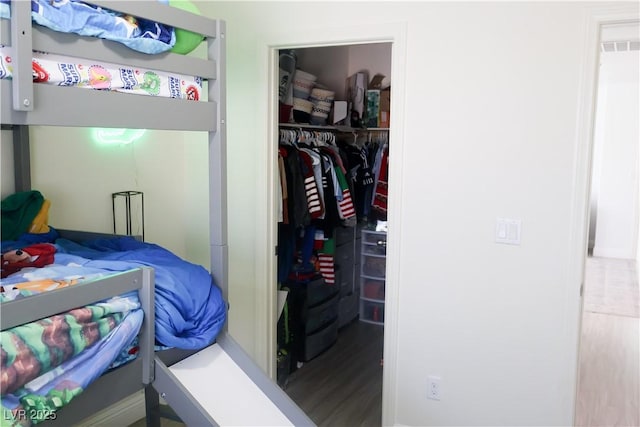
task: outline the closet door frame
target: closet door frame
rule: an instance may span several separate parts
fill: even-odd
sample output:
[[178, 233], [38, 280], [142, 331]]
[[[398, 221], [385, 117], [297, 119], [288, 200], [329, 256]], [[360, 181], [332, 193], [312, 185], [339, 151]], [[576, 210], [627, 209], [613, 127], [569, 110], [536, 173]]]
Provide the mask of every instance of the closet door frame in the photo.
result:
[[383, 26], [367, 25], [340, 28], [327, 32], [322, 29], [308, 29], [303, 32], [284, 32], [262, 41], [258, 49], [265, 69], [269, 70], [260, 86], [269, 88], [261, 99], [256, 100], [266, 120], [258, 124], [268, 137], [267, 142], [256, 155], [265, 161], [259, 163], [258, 177], [260, 181], [257, 206], [265, 206], [265, 211], [257, 215], [256, 276], [265, 279], [257, 281], [256, 298], [255, 352], [259, 363], [271, 378], [276, 378], [277, 324], [277, 213], [278, 205], [276, 187], [279, 183], [277, 159], [278, 135], [278, 66], [279, 50], [377, 43], [392, 43], [391, 73], [393, 77], [393, 88], [391, 102], [394, 118], [390, 130], [390, 140], [394, 140], [390, 147], [389, 190], [393, 195], [389, 202], [388, 225], [392, 231], [389, 235], [387, 250], [387, 268], [384, 351], [382, 425], [393, 424], [397, 406], [395, 389], [396, 377], [398, 315], [399, 251], [402, 234], [400, 216], [403, 197], [402, 181], [404, 111], [406, 56], [406, 23], [401, 22]]

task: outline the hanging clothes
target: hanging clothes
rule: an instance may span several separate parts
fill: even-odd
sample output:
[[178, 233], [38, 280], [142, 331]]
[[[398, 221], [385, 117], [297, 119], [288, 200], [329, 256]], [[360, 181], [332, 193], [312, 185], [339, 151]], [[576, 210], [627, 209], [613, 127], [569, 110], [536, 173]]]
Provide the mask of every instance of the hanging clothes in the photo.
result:
[[356, 214], [355, 209], [348, 184], [345, 176], [340, 168], [336, 168], [335, 171], [338, 181], [342, 190], [342, 199], [338, 203], [339, 212], [340, 216], [347, 226], [351, 226], [355, 225]]
[[[335, 229], [340, 226], [355, 226], [358, 218], [354, 194], [355, 188], [353, 176], [357, 176], [362, 183], [373, 191], [374, 176], [368, 149], [364, 146], [357, 149], [354, 153], [358, 160], [354, 169], [350, 151], [335, 145], [335, 136], [319, 132], [281, 130], [281, 142], [278, 162], [281, 173], [281, 186], [283, 213], [279, 230], [278, 256], [289, 258], [278, 262], [278, 277], [280, 281], [298, 282], [302, 280], [307, 280], [315, 274], [320, 274], [328, 285], [336, 283], [335, 246]], [[363, 208], [367, 205], [371, 209], [371, 197], [367, 203], [362, 203]]]
[[311, 217], [309, 212], [300, 163], [301, 162], [298, 150], [294, 147], [290, 146], [281, 146], [280, 152], [284, 160], [287, 180], [288, 198], [288, 210], [290, 223], [296, 228], [305, 226], [310, 223]]
[[311, 158], [312, 162], [313, 175], [315, 182], [315, 186], [318, 192], [318, 197], [319, 201], [322, 206], [322, 211], [317, 217], [321, 219], [324, 218], [325, 205], [324, 198], [324, 190], [322, 184], [322, 171], [321, 158], [319, 154], [312, 149], [304, 147], [300, 147], [299, 150], [307, 154]]
[[353, 192], [352, 197], [354, 201], [355, 212], [358, 219], [365, 219], [369, 214], [371, 205], [373, 182], [373, 176], [367, 158], [367, 147], [358, 147], [354, 145], [342, 145], [346, 154], [348, 166], [347, 177], [352, 183], [353, 187]]
[[383, 220], [386, 220], [387, 214], [388, 188], [388, 147], [385, 147], [382, 154], [379, 172], [377, 176], [377, 180], [373, 202], [373, 208], [379, 213]]
[[324, 240], [322, 248], [318, 254], [319, 270], [324, 279], [326, 283], [331, 285], [335, 284], [335, 239], [334, 237]]
[[307, 202], [309, 213], [312, 219], [317, 219], [324, 216], [324, 206], [320, 198], [318, 187], [314, 173], [313, 160], [309, 154], [303, 150], [299, 150], [298, 153], [300, 157], [301, 161], [300, 165], [304, 180], [304, 185]]
[[279, 151], [278, 156], [279, 182], [278, 191], [278, 200], [280, 201], [278, 209], [278, 222], [281, 222], [285, 224], [289, 223], [287, 204], [288, 202], [288, 196], [286, 182], [286, 175], [283, 157]]

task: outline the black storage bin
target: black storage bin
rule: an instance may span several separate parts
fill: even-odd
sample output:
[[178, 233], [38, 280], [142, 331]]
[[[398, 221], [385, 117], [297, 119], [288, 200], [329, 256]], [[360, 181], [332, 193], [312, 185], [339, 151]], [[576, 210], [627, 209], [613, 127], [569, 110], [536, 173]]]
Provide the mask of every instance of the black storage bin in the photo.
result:
[[322, 329], [313, 334], [307, 336], [304, 345], [303, 357], [302, 361], [307, 362], [314, 358], [332, 346], [336, 342], [338, 335], [338, 321], [336, 317], [334, 321]]
[[333, 321], [338, 317], [340, 296], [336, 293], [331, 299], [319, 305], [312, 307], [307, 307], [306, 311], [303, 315], [303, 319], [305, 324], [305, 333], [310, 334], [322, 328], [327, 324]]
[[[286, 284], [290, 291], [288, 300], [289, 306], [289, 324], [291, 335], [291, 364], [292, 372], [296, 370], [296, 362], [305, 362], [329, 347], [334, 343], [337, 336], [332, 339], [323, 335], [327, 325], [335, 325], [337, 334], [337, 322], [339, 311], [340, 287], [335, 284], [331, 285], [326, 284], [322, 276], [318, 275], [311, 280], [304, 282], [293, 282]], [[318, 334], [325, 338], [318, 340]]]
[[304, 287], [306, 291], [305, 304], [310, 307], [320, 304], [330, 299], [339, 292], [339, 287], [334, 285], [328, 285], [320, 275], [307, 283]]

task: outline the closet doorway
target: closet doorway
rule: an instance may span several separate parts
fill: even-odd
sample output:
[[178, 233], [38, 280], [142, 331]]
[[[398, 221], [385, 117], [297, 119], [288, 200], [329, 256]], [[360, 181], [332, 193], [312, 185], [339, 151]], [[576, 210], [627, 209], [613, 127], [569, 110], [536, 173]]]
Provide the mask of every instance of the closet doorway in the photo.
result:
[[277, 291], [280, 298], [277, 315], [277, 381], [292, 399], [319, 425], [381, 425], [385, 300], [386, 244], [388, 233], [387, 216], [388, 178], [389, 129], [391, 120], [390, 107], [392, 43], [387, 42], [284, 49], [278, 49], [276, 67], [279, 85], [273, 95], [278, 101], [277, 134], [278, 180], [274, 192], [278, 206], [277, 231]]

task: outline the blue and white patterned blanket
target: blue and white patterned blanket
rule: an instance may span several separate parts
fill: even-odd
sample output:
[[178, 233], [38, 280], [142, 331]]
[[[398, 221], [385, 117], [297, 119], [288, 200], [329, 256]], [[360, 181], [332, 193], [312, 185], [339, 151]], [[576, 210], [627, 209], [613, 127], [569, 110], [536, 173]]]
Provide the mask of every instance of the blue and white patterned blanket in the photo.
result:
[[[173, 27], [144, 19], [122, 14], [76, 0], [31, 0], [32, 18], [35, 22], [56, 31], [71, 33], [86, 36], [92, 36], [119, 42], [137, 51], [150, 54], [162, 53], [169, 50], [175, 45], [175, 33]], [[0, 0], [0, 18], [10, 18], [10, 0]], [[163, 3], [168, 4], [168, 0], [157, 0]]]

